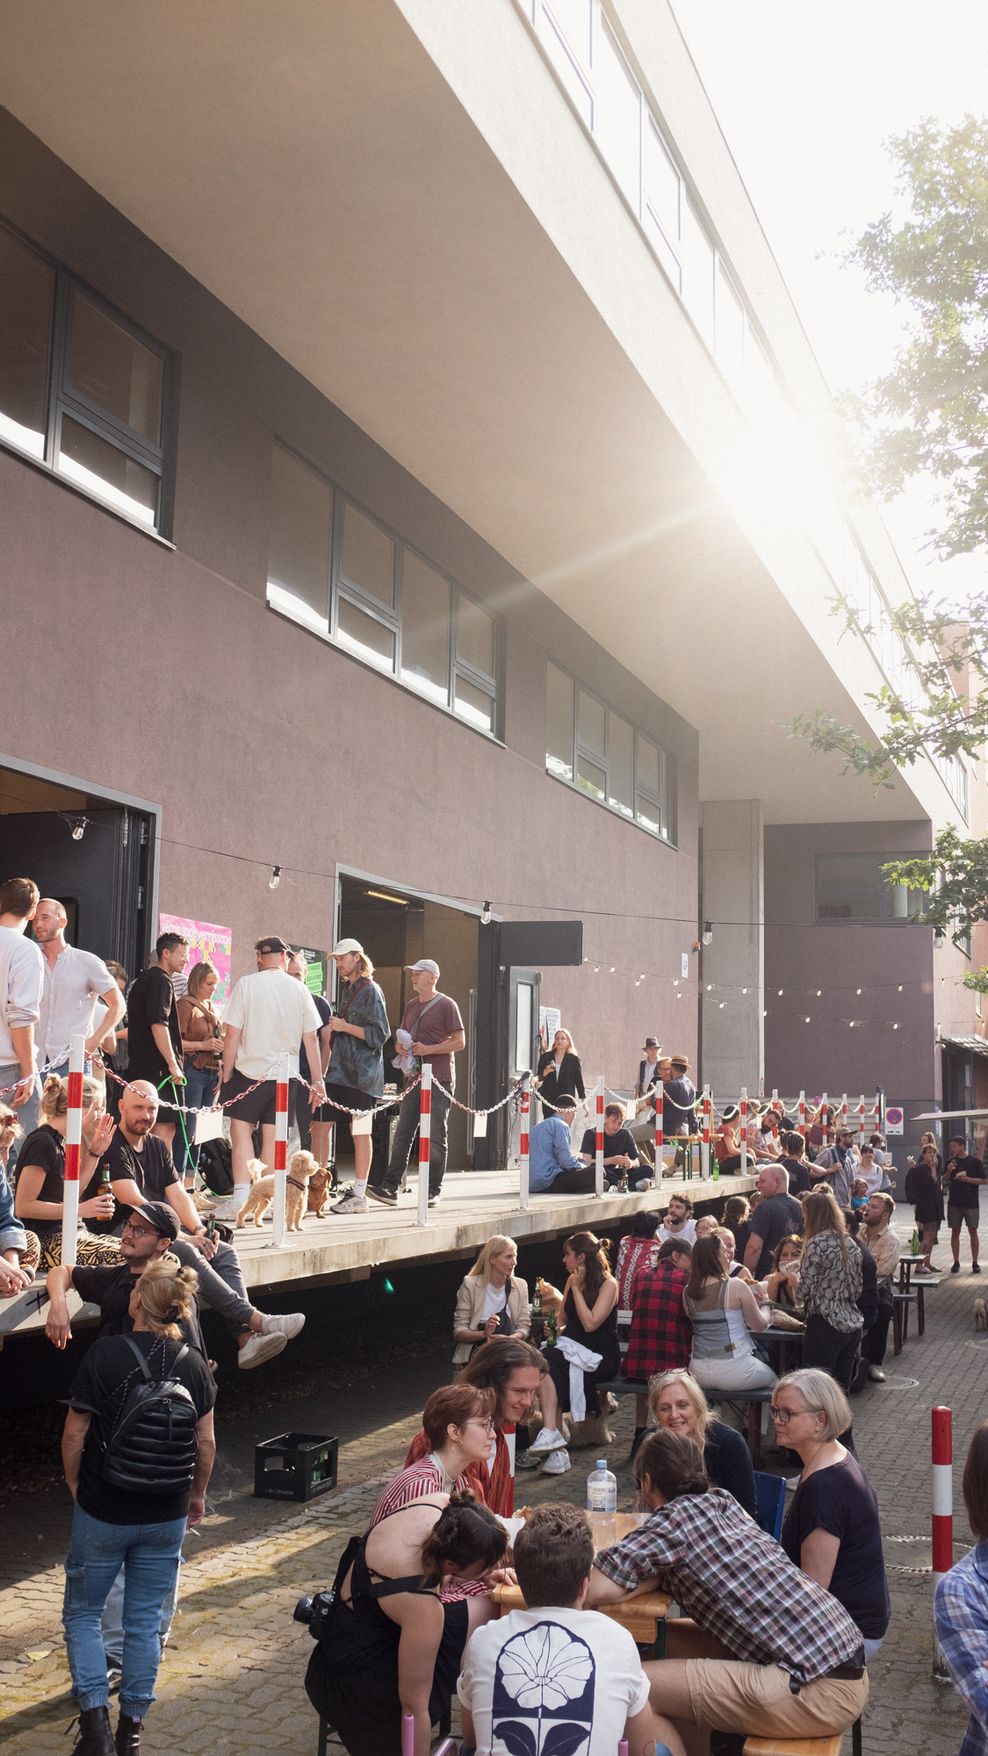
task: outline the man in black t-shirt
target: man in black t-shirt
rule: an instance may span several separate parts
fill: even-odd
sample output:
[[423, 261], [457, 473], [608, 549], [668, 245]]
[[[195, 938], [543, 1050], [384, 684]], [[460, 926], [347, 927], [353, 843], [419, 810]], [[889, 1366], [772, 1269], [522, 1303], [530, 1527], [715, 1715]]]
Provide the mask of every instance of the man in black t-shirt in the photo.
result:
[[[62, 1351], [73, 1335], [66, 1297], [69, 1288], [73, 1288], [85, 1302], [99, 1305], [101, 1316], [100, 1336], [129, 1334], [132, 1327], [129, 1305], [134, 1283], [150, 1262], [157, 1260], [172, 1248], [179, 1232], [178, 1219], [167, 1205], [152, 1202], [126, 1212], [120, 1240], [121, 1266], [55, 1267], [49, 1271], [46, 1284], [50, 1303], [46, 1327], [47, 1338]], [[207, 1358], [197, 1314], [192, 1315], [184, 1329], [186, 1339], [203, 1357]]]
[[802, 1232], [802, 1210], [798, 1201], [788, 1194], [788, 1171], [778, 1162], [769, 1162], [760, 1168], [757, 1186], [762, 1198], [752, 1218], [744, 1255], [744, 1265], [757, 1281], [761, 1279], [771, 1270], [773, 1251], [783, 1237]]
[[966, 1137], [955, 1136], [950, 1138], [948, 1159], [944, 1171], [944, 1181], [947, 1194], [947, 1218], [950, 1229], [953, 1260], [951, 1274], [960, 1273], [960, 1242], [962, 1226], [967, 1226], [971, 1252], [971, 1274], [980, 1275], [978, 1226], [979, 1222], [980, 1188], [987, 1179], [983, 1161], [968, 1153]]
[[[604, 1113], [604, 1170], [620, 1175], [627, 1172], [632, 1178], [636, 1173], [643, 1174], [637, 1147], [631, 1132], [624, 1124], [624, 1107], [613, 1103], [606, 1106]], [[596, 1147], [596, 1133], [594, 1128], [588, 1128], [584, 1134], [580, 1149], [583, 1156], [594, 1159]]]
[[[127, 997], [129, 1076], [131, 1080], [148, 1080], [154, 1088], [174, 1098], [185, 1082], [181, 1033], [172, 979], [184, 971], [189, 951], [188, 941], [179, 933], [169, 932], [160, 935], [156, 943], [156, 962], [135, 980]], [[174, 1108], [161, 1108], [154, 1130], [170, 1147], [179, 1116]]]

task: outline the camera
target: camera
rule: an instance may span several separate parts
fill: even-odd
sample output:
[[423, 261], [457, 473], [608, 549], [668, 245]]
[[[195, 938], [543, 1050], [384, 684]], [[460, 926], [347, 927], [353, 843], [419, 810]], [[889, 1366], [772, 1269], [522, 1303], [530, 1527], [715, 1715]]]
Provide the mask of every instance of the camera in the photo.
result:
[[299, 1598], [293, 1612], [293, 1620], [308, 1625], [313, 1640], [321, 1640], [327, 1629], [332, 1608], [335, 1601], [335, 1591], [319, 1591], [311, 1596], [303, 1596]]

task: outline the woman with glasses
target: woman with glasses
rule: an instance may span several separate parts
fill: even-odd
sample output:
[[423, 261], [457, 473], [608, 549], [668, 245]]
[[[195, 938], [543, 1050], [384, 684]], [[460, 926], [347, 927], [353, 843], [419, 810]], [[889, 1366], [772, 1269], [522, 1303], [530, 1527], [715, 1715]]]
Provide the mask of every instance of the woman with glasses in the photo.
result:
[[884, 1562], [879, 1508], [875, 1493], [854, 1455], [840, 1442], [839, 1436], [851, 1426], [851, 1411], [842, 1389], [826, 1371], [804, 1368], [787, 1375], [776, 1384], [771, 1411], [780, 1443], [797, 1453], [803, 1466], [799, 1484], [785, 1519], [780, 1542], [791, 1560], [840, 1602], [861, 1630], [867, 1661], [878, 1651], [890, 1621], [890, 1601]]
[[430, 1449], [423, 1457], [401, 1469], [379, 1496], [369, 1529], [418, 1501], [428, 1501], [442, 1510], [453, 1491], [467, 1491], [472, 1487], [465, 1474], [470, 1465], [488, 1458], [493, 1450], [495, 1438], [494, 1416], [495, 1392], [456, 1382], [439, 1389], [429, 1397], [423, 1412], [423, 1430]]

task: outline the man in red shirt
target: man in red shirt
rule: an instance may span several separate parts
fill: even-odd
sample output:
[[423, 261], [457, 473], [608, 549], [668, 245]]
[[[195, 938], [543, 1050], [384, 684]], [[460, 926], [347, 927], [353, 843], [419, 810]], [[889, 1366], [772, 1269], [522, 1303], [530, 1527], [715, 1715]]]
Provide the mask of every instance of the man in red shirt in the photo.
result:
[[[454, 1055], [465, 1047], [465, 1035], [460, 1010], [451, 998], [436, 991], [440, 972], [436, 961], [425, 957], [408, 967], [415, 996], [405, 1005], [400, 1028], [411, 1037], [409, 1053], [420, 1062], [430, 1062], [434, 1083], [432, 1087], [429, 1174], [429, 1207], [438, 1203], [446, 1167], [448, 1114], [455, 1080]], [[368, 1183], [367, 1196], [388, 1206], [397, 1206], [399, 1185], [406, 1169], [412, 1145], [419, 1124], [420, 1106], [418, 1082], [406, 1092], [401, 1102], [388, 1167], [380, 1184]]]
[[[623, 1375], [630, 1381], [648, 1382], [655, 1374], [688, 1367], [692, 1345], [692, 1327], [683, 1305], [683, 1293], [688, 1281], [691, 1245], [683, 1239], [671, 1238], [661, 1244], [655, 1268], [641, 1268], [630, 1289], [632, 1316], [628, 1349], [622, 1368]], [[636, 1396], [636, 1425], [631, 1454], [632, 1458], [646, 1431], [647, 1396], [643, 1393]]]

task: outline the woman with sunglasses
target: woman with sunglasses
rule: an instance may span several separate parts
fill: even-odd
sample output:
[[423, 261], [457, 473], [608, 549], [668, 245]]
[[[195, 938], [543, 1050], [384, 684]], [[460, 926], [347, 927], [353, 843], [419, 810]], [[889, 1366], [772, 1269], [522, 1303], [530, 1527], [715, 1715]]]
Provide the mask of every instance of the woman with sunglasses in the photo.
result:
[[851, 1411], [842, 1389], [826, 1371], [805, 1368], [787, 1375], [776, 1384], [770, 1411], [780, 1443], [797, 1453], [803, 1465], [799, 1485], [784, 1522], [781, 1543], [790, 1559], [841, 1603], [862, 1632], [867, 1662], [878, 1651], [890, 1621], [890, 1601], [884, 1562], [879, 1507], [874, 1491], [855, 1457], [838, 1438], [851, 1424]]

